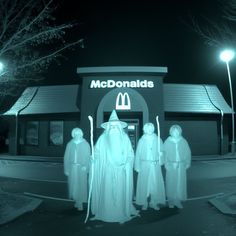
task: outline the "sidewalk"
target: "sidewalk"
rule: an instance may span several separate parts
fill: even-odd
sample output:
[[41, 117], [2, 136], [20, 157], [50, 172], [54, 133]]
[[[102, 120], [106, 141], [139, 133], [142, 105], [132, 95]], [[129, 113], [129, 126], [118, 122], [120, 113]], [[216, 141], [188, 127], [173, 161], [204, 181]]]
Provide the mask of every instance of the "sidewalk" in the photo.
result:
[[[63, 157], [52, 157], [30, 156], [20, 156], [0, 155], [0, 176], [18, 178], [25, 179], [55, 181], [67, 181], [64, 175], [63, 164]], [[191, 165], [187, 172], [188, 176], [188, 179], [198, 179], [221, 178], [230, 177], [235, 176], [236, 172], [236, 159], [229, 154], [220, 158], [217, 156], [208, 156], [204, 158], [193, 159]]]
[[232, 159], [236, 159], [236, 153], [232, 154], [233, 153], [226, 153], [228, 154], [220, 155], [206, 155], [196, 156], [192, 156], [192, 161], [200, 161], [215, 160], [223, 160]]
[[[11, 160], [20, 161], [45, 162], [55, 162], [62, 163], [63, 161], [63, 156], [59, 157], [54, 157], [38, 156], [20, 155], [11, 155], [7, 153], [0, 153], [0, 160]], [[228, 153], [224, 155], [206, 155], [196, 156], [192, 156], [192, 161], [199, 161], [216, 160], [223, 160], [232, 159], [236, 159], [236, 152], [233, 156], [231, 153]]]
[[[208, 201], [219, 193], [228, 194], [236, 191], [236, 159], [227, 157], [224, 159], [206, 159], [192, 162], [192, 165], [188, 171], [188, 194], [189, 200], [185, 202], [182, 210], [163, 207], [160, 211], [156, 211], [149, 209], [146, 211], [141, 211], [141, 216], [123, 224], [107, 223], [100, 221], [89, 221], [85, 224], [86, 211], [79, 212], [74, 207], [73, 202], [43, 198], [38, 198], [43, 201], [36, 210], [27, 213], [8, 223], [0, 226], [0, 236], [14, 236], [18, 235], [25, 236], [48, 236], [55, 235], [59, 236], [116, 235], [135, 235], [172, 236], [176, 235], [183, 236], [236, 236], [236, 218], [229, 215], [224, 215], [211, 204]], [[0, 161], [0, 185], [3, 191], [24, 195], [25, 192], [41, 195], [64, 199], [67, 198], [67, 184], [65, 176], [63, 176], [63, 163], [54, 161], [49, 163], [46, 158], [51, 157], [42, 157], [44, 161], [40, 158], [29, 160], [36, 157], [27, 157], [22, 156], [16, 161], [6, 156], [1, 156]]]
[[[141, 217], [135, 218], [123, 224], [113, 223], [108, 223], [100, 221], [89, 221], [85, 224], [86, 211], [77, 211], [74, 207], [72, 202], [58, 201], [47, 199], [43, 199], [43, 201], [36, 210], [27, 213], [8, 223], [0, 227], [0, 236], [15, 236], [19, 235], [24, 236], [49, 236], [53, 235], [62, 236], [74, 236], [78, 235], [85, 236], [111, 235], [118, 236], [131, 236], [129, 235], [141, 236], [145, 235], [150, 236], [154, 235], [163, 236], [234, 236], [236, 235], [236, 218], [229, 215], [225, 215], [221, 213], [214, 207], [208, 203], [209, 197], [186, 201], [184, 204], [184, 208], [180, 210], [176, 208], [171, 209], [167, 207], [163, 207], [160, 211], [155, 211], [151, 209], [140, 212]], [[66, 184], [58, 184], [46, 182], [36, 182], [27, 180], [0, 178], [0, 183], [4, 191], [21, 193], [30, 192], [52, 196], [65, 197], [67, 188]], [[211, 193], [228, 192], [235, 188], [236, 177], [220, 179], [210, 179], [202, 181], [189, 181], [189, 197], [208, 195]]]
[[7, 153], [0, 153], [0, 160], [8, 160], [19, 161], [23, 161], [40, 162], [55, 162], [62, 163], [63, 161], [63, 157], [53, 157], [39, 156], [35, 156], [19, 155], [11, 155]]

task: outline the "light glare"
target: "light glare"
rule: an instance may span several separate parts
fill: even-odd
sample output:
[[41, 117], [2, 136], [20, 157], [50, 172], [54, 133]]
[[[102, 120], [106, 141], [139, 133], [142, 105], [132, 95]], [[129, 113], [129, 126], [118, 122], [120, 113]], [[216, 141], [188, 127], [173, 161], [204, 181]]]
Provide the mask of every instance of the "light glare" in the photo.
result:
[[3, 63], [1, 61], [0, 63], [0, 72], [2, 72], [4, 67]]
[[233, 52], [235, 51], [229, 50], [223, 50], [225, 51], [221, 52], [220, 57], [221, 60], [225, 62], [228, 62], [233, 59], [235, 53]]

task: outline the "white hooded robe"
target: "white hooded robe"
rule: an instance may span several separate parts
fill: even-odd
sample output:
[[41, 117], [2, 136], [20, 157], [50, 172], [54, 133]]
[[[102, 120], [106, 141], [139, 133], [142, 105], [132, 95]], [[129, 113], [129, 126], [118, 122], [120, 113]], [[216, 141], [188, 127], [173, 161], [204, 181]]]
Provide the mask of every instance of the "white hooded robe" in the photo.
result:
[[168, 200], [173, 202], [176, 200], [183, 201], [187, 199], [187, 185], [186, 170], [190, 167], [191, 161], [191, 151], [189, 146], [186, 140], [181, 136], [179, 140], [177, 140], [170, 136], [171, 137], [168, 137], [164, 143], [165, 160], [166, 176], [166, 192]]
[[134, 155], [131, 143], [126, 133], [122, 133], [122, 145], [117, 145], [117, 150], [113, 153], [110, 152], [106, 134], [105, 131], [99, 138], [95, 146], [95, 156], [90, 172], [90, 177], [93, 173], [91, 209], [95, 219], [107, 222], [122, 222], [122, 223], [131, 219], [131, 215], [138, 214], [132, 203], [133, 189], [133, 165]]
[[64, 156], [64, 172], [68, 177], [69, 198], [75, 200], [76, 204], [76, 206], [81, 206], [82, 204], [87, 202], [88, 192], [88, 177], [90, 158], [90, 146], [88, 142], [84, 139], [83, 139], [78, 143], [76, 145], [76, 143], [73, 139], [67, 144]]
[[[149, 196], [151, 197], [150, 202], [153, 205], [161, 204], [165, 204], [165, 190], [164, 183], [161, 166], [163, 164], [162, 159], [159, 154], [158, 145], [158, 141], [159, 137], [155, 134], [150, 135], [143, 135], [138, 142], [135, 159], [135, 169], [138, 173], [136, 193], [136, 204], [143, 205], [147, 204], [147, 199]], [[160, 138], [160, 152], [163, 148], [163, 143]]]

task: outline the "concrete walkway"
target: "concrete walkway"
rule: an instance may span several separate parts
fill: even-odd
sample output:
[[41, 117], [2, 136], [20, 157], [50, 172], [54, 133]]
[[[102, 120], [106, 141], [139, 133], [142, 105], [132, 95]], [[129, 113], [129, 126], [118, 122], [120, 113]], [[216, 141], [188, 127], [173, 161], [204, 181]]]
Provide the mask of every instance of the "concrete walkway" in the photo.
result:
[[[0, 157], [0, 176], [7, 177], [19, 178], [24, 179], [52, 181], [67, 181], [63, 173], [63, 157], [50, 157], [28, 156], [15, 156], [5, 155], [1, 154]], [[192, 164], [190, 168], [187, 173], [188, 175], [188, 179], [201, 179], [222, 178], [234, 176], [236, 175], [236, 156], [232, 156], [230, 154], [223, 156], [207, 156], [199, 158], [200, 157], [193, 157]]]
[[[65, 201], [59, 201], [47, 198], [43, 198], [43, 203], [34, 211], [23, 215], [10, 223], [0, 227], [0, 236], [13, 236], [18, 235], [25, 236], [58, 235], [56, 236], [95, 235], [148, 235], [171, 236], [175, 235], [186, 236], [236, 236], [236, 218], [223, 214], [207, 201], [220, 193], [226, 194], [235, 191], [236, 187], [236, 159], [225, 157], [224, 159], [220, 158], [211, 158], [192, 161], [192, 165], [188, 171], [188, 193], [189, 200], [184, 203], [184, 209], [181, 210], [164, 207], [159, 211], [155, 211], [150, 209], [141, 212], [141, 217], [132, 220], [122, 225], [114, 223], [107, 223], [99, 221], [90, 221], [86, 224], [84, 224], [86, 213], [77, 211], [74, 207], [73, 202]], [[67, 198], [67, 184], [66, 179], [63, 173], [63, 162], [55, 159], [52, 161], [47, 161], [47, 157], [43, 157], [36, 160], [25, 156], [17, 156], [14, 160], [6, 156], [1, 156], [0, 161], [0, 185], [3, 190], [12, 193], [19, 193], [23, 194], [25, 192], [61, 198]]]

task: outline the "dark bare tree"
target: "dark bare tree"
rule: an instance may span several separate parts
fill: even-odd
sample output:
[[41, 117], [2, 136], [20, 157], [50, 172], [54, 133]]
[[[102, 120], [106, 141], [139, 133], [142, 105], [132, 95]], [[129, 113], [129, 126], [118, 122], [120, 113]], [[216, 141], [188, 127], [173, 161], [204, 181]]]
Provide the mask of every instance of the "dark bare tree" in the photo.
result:
[[220, 48], [228, 46], [231, 47], [235, 46], [236, 42], [236, 0], [219, 0], [214, 2], [211, 4], [218, 5], [212, 9], [213, 13], [211, 16], [206, 15], [199, 17], [191, 16], [191, 27], [208, 45], [213, 46]]
[[19, 87], [25, 87], [29, 81], [34, 81], [42, 79], [42, 76], [52, 61], [59, 61], [63, 51], [76, 46], [83, 46], [83, 39], [77, 39], [73, 41], [68, 41], [65, 39], [67, 35], [66, 35], [76, 24], [68, 23], [63, 24], [56, 22], [55, 13], [57, 10], [57, 5], [58, 1], [50, 0], [0, 0], [0, 61], [4, 67], [0, 71], [0, 96], [11, 95], [15, 95]]

